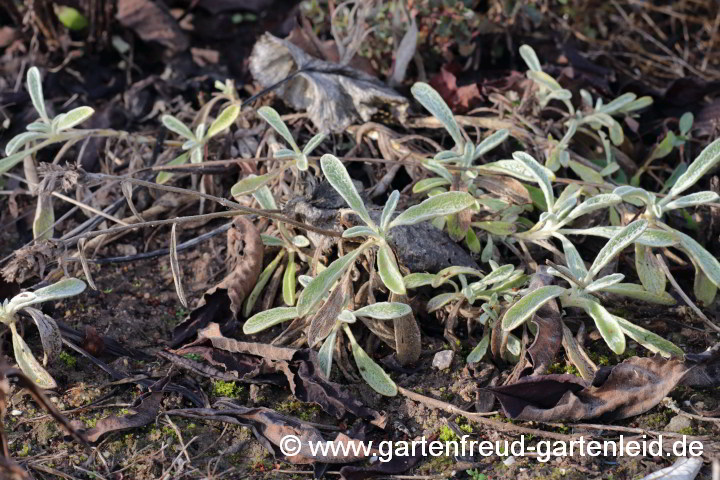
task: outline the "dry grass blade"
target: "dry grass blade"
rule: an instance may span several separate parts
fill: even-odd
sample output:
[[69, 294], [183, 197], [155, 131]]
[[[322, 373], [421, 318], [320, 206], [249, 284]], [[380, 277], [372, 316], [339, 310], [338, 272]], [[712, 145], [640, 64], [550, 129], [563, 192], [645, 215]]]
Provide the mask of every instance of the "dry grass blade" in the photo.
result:
[[182, 272], [178, 261], [177, 244], [177, 233], [176, 228], [177, 224], [172, 224], [169, 254], [172, 273], [177, 295], [182, 305], [186, 308], [188, 305], [182, 284]]
[[78, 242], [78, 250], [77, 254], [80, 260], [85, 276], [90, 287], [94, 290], [98, 290], [93, 278], [85, 252], [86, 238], [81, 238]]
[[121, 183], [121, 189], [124, 196], [127, 202], [129, 207], [140, 223], [145, 221], [140, 214], [135, 205], [133, 199], [133, 185], [129, 182], [125, 181]]

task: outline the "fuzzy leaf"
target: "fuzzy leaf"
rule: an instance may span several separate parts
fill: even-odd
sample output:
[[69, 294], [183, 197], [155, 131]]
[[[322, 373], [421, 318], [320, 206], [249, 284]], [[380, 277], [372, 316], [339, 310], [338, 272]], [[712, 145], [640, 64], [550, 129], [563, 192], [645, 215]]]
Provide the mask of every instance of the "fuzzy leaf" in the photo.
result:
[[482, 142], [476, 146], [475, 151], [474, 149], [473, 159], [476, 159], [488, 152], [494, 149], [508, 138], [510, 132], [506, 129], [502, 129], [495, 132], [491, 135], [482, 140]]
[[697, 300], [706, 306], [712, 305], [717, 293], [718, 287], [713, 284], [701, 270], [696, 267], [693, 289], [694, 294]]
[[602, 337], [613, 352], [619, 355], [625, 351], [626, 344], [623, 331], [615, 317], [606, 310], [603, 306], [596, 302], [588, 299], [583, 305], [585, 310], [594, 321]]
[[40, 364], [34, 356], [28, 346], [23, 339], [17, 332], [14, 323], [10, 327], [12, 336], [12, 340], [14, 352], [14, 356], [21, 370], [34, 382], [43, 389], [52, 389], [58, 387], [55, 381], [52, 377]]
[[385, 231], [396, 209], [400, 194], [399, 190], [394, 190], [389, 197], [383, 209], [380, 222], [381, 230]]
[[502, 328], [506, 331], [511, 331], [526, 322], [543, 305], [552, 299], [558, 297], [567, 291], [564, 287], [552, 285], [547, 285], [537, 289], [524, 296], [507, 310], [502, 320]]
[[513, 152], [513, 158], [521, 162], [529, 170], [542, 191], [549, 211], [553, 211], [554, 197], [551, 182], [551, 178], [546, 175], [545, 168], [541, 165], [531, 156], [524, 152]]
[[296, 277], [296, 264], [294, 260], [294, 256], [295, 252], [290, 252], [287, 267], [284, 272], [283, 277], [282, 291], [283, 293], [283, 299], [286, 305], [291, 306], [295, 305], [296, 287], [297, 280]]
[[444, 178], [438, 177], [429, 178], [423, 179], [419, 181], [414, 185], [412, 189], [413, 193], [421, 193], [442, 186], [448, 185], [452, 182]]
[[459, 297], [457, 293], [442, 293], [430, 299], [427, 304], [427, 310], [429, 314], [441, 308], [454, 299]]
[[254, 334], [278, 324], [298, 317], [299, 315], [296, 307], [278, 307], [272, 309], [257, 313], [247, 320], [243, 326], [243, 332], [247, 335]]
[[675, 299], [668, 293], [664, 291], [657, 293], [645, 290], [642, 285], [625, 283], [621, 283], [604, 288], [604, 292], [628, 297], [652, 303], [664, 305], [675, 305], [676, 303]]
[[[486, 171], [490, 173], [497, 173], [507, 175], [526, 181], [533, 182], [537, 181], [531, 170], [522, 162], [518, 160], [505, 159], [489, 163], [476, 167], [479, 172]], [[545, 174], [550, 180], [554, 180], [555, 176], [553, 172], [544, 166], [541, 166]]]
[[337, 259], [333, 262], [324, 270], [315, 277], [302, 292], [298, 298], [297, 307], [297, 312], [298, 316], [306, 316], [310, 311], [323, 297], [330, 289], [335, 282], [350, 265], [354, 262], [364, 249], [358, 247], [357, 249]]
[[330, 378], [333, 356], [337, 335], [337, 330], [333, 329], [329, 335], [327, 336], [320, 349], [317, 356], [317, 360], [321, 370], [327, 378]]
[[5, 151], [6, 155], [10, 156], [14, 154], [22, 147], [26, 144], [43, 136], [41, 133], [33, 132], [24, 132], [19, 134], [14, 137], [6, 144]]
[[466, 209], [475, 204], [475, 199], [469, 194], [465, 192], [452, 191], [439, 194], [427, 199], [418, 205], [412, 206], [400, 214], [389, 224], [388, 229], [398, 226], [405, 225], [412, 225], [438, 217], [454, 214]]
[[163, 115], [161, 118], [163, 125], [169, 130], [189, 140], [196, 140], [195, 136], [192, 132], [185, 124], [175, 117], [171, 115]]
[[348, 325], [346, 323], [343, 327], [350, 341], [354, 359], [362, 377], [368, 384], [372, 388], [379, 393], [386, 396], [393, 396], [397, 395], [397, 386], [388, 375], [360, 346], [355, 339]]
[[353, 311], [354, 314], [359, 317], [367, 317], [382, 320], [388, 320], [398, 318], [411, 313], [412, 311], [409, 305], [397, 302], [378, 302]]
[[661, 267], [655, 262], [650, 248], [644, 245], [637, 243], [635, 245], [635, 265], [638, 276], [644, 288], [648, 291], [657, 294], [662, 294], [666, 288], [666, 276]]
[[256, 175], [250, 175], [237, 182], [231, 189], [231, 195], [237, 199], [242, 196], [254, 192], [274, 179], [278, 174], [278, 172], [271, 172], [266, 174], [258, 176]]
[[253, 196], [260, 206], [264, 209], [274, 210], [278, 208], [273, 195], [270, 190], [267, 186], [262, 186], [253, 193]]
[[45, 107], [44, 97], [41, 77], [38, 68], [33, 66], [27, 71], [27, 86], [30, 97], [34, 107], [42, 119], [48, 120], [48, 116]]
[[679, 177], [671, 189], [668, 194], [668, 198], [675, 196], [691, 187], [720, 160], [720, 139], [717, 139], [707, 146], [689, 166], [687, 170]]
[[418, 288], [424, 286], [431, 285], [436, 278], [436, 274], [420, 272], [418, 273], [412, 273], [404, 277], [403, 281], [406, 288]]
[[48, 240], [52, 238], [54, 231], [55, 218], [52, 197], [47, 193], [40, 193], [38, 197], [35, 217], [33, 223], [33, 238], [36, 240]]
[[684, 355], [684, 351], [671, 342], [648, 330], [634, 324], [621, 317], [613, 316], [625, 334], [649, 350], [654, 353], [659, 353], [665, 357], [677, 356], [681, 357]]
[[701, 191], [703, 192], [698, 192], [678, 198], [668, 203], [663, 206], [663, 211], [689, 207], [703, 204], [717, 201], [720, 197], [717, 193], [710, 191]]
[[301, 153], [301, 152], [287, 126], [276, 111], [272, 107], [264, 106], [257, 110], [258, 115], [271, 125], [270, 126], [283, 137], [296, 153]]
[[400, 295], [404, 295], [406, 292], [402, 276], [399, 270], [395, 256], [388, 244], [383, 242], [378, 248], [377, 263], [379, 276], [385, 285], [394, 293]]
[[535, 51], [531, 46], [524, 44], [519, 48], [519, 52], [522, 58], [530, 70], [535, 71], [542, 71], [541, 65]]
[[683, 249], [693, 259], [695, 263], [703, 272], [713, 284], [720, 288], [720, 263], [716, 257], [711, 254], [695, 240], [679, 231], [672, 232], [677, 236]]
[[377, 237], [377, 232], [373, 229], [367, 226], [363, 225], [351, 227], [343, 231], [342, 238], [352, 238], [362, 236], [373, 237]]
[[585, 288], [588, 292], [592, 292], [601, 291], [606, 289], [622, 281], [625, 277], [624, 275], [619, 273], [615, 273], [601, 278], [594, 281], [589, 285]]
[[[258, 278], [257, 282], [248, 296], [247, 300], [246, 300], [243, 312], [244, 317], [248, 317], [252, 311], [260, 295], [269, 281], [272, 275], [278, 267], [279, 263], [285, 254], [285, 250], [281, 250], [272, 262], [266, 266]], [[261, 236], [262, 237], [264, 245], [268, 236]], [[281, 240], [279, 246], [285, 246]]]
[[22, 310], [29, 314], [37, 326], [40, 336], [44, 354], [42, 364], [45, 366], [60, 354], [62, 347], [62, 338], [60, 330], [54, 319], [36, 308], [28, 307]]
[[[187, 163], [189, 158], [189, 153], [186, 152], [180, 155], [171, 161], [166, 164], [168, 165], [181, 165]], [[155, 181], [159, 184], [164, 184], [169, 181], [173, 174], [167, 171], [161, 171], [157, 176]]]
[[305, 156], [309, 155], [323, 142], [326, 137], [326, 133], [318, 133], [310, 139], [304, 148], [302, 152]]
[[476, 363], [482, 360], [486, 353], [488, 349], [490, 339], [490, 335], [484, 335], [480, 342], [478, 344], [470, 353], [465, 360], [468, 364], [472, 363]]
[[477, 227], [490, 233], [494, 235], [503, 236], [510, 235], [516, 231], [516, 227], [513, 223], [502, 221], [481, 221], [477, 222], [473, 222], [471, 226]]
[[574, 208], [567, 217], [567, 219], [574, 219], [593, 211], [615, 205], [623, 201], [621, 196], [611, 193], [609, 194], [602, 194], [596, 195], [587, 199], [581, 204]]
[[583, 279], [587, 274], [587, 269], [583, 260], [574, 245], [564, 236], [559, 236], [563, 245], [563, 250], [566, 257], [566, 262], [567, 266], [576, 279]]
[[[680, 242], [673, 232], [656, 229], [646, 229], [641, 236], [636, 239], [636, 242], [651, 247], [665, 247], [674, 246]], [[615, 227], [610, 226], [606, 227], [593, 227], [585, 229], [562, 229], [559, 233], [566, 234], [589, 235], [607, 238], [611, 238], [619, 232], [622, 227]]]
[[450, 109], [440, 95], [427, 83], [416, 82], [410, 90], [415, 99], [442, 123], [455, 142], [456, 145], [461, 146], [466, 143]]
[[597, 255], [585, 278], [586, 283], [592, 280], [597, 273], [626, 247], [636, 239], [647, 229], [648, 223], [646, 220], [636, 220], [621, 230], [606, 243]]
[[364, 202], [358, 193], [347, 171], [341, 161], [331, 154], [326, 154], [321, 157], [321, 168], [327, 180], [333, 187], [343, 198], [353, 211], [354, 210], [368, 226], [373, 227], [375, 226], [365, 206]]
[[91, 107], [83, 106], [74, 109], [69, 112], [60, 115], [56, 128], [58, 132], [69, 129], [83, 122], [93, 115], [94, 111]]
[[211, 138], [229, 128], [236, 120], [240, 112], [240, 107], [237, 105], [231, 105], [223, 110], [213, 122], [207, 132], [206, 138]]

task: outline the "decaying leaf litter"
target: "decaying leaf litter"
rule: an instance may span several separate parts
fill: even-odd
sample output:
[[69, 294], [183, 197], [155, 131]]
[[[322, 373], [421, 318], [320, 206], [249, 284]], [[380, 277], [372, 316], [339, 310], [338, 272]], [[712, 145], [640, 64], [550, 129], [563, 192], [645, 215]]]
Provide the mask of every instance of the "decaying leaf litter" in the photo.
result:
[[[61, 9], [56, 17], [34, 4], [25, 23], [13, 4], [0, 10], [16, 23], [3, 48], [4, 176], [3, 289], [7, 357], [26, 373], [4, 367], [5, 376], [52, 388], [50, 400], [74, 422], [62, 424], [92, 446], [66, 439], [52, 418], [34, 410], [52, 405], [32, 386], [33, 403], [19, 388], [3, 389], [9, 431], [2, 465], [8, 475], [137, 478], [216, 478], [309, 475], [354, 478], [399, 474], [470, 478], [565, 476], [631, 478], [662, 469], [710, 478], [710, 463], [717, 458], [719, 355], [717, 345], [718, 227], [717, 130], [713, 112], [717, 64], [713, 64], [713, 7], [646, 7], [620, 3], [584, 24], [559, 5], [540, 11], [525, 3], [510, 11], [442, 5], [440, 13], [421, 2], [408, 9], [392, 2], [347, 2], [331, 10], [304, 4], [294, 25], [274, 15], [253, 20], [221, 1], [174, 10], [149, 0], [119, 2], [115, 11]], [[404, 456], [379, 465], [363, 457], [283, 456], [277, 445], [284, 434], [345, 444], [365, 440], [410, 440], [424, 435], [446, 441], [468, 433], [480, 439], [512, 439], [522, 434], [567, 441], [582, 435], [614, 439], [620, 434], [694, 438], [703, 441], [705, 468], [694, 461], [563, 458], [547, 464], [509, 457], [434, 459]], [[573, 35], [574, 42], [526, 40], [524, 32], [537, 23]], [[253, 39], [244, 50], [254, 80], [240, 81], [235, 44], [243, 34]], [[489, 45], [510, 33], [509, 62], [489, 57]], [[218, 37], [208, 12], [230, 20], [230, 42]], [[438, 21], [443, 13], [467, 18], [442, 35]], [[685, 50], [669, 48], [668, 32], [684, 28]], [[390, 30], [395, 64], [388, 64], [379, 41]], [[147, 63], [162, 53], [170, 76]], [[594, 21], [599, 18], [633, 33], [622, 35]], [[112, 52], [113, 61], [99, 61], [91, 52]], [[483, 76], [480, 65], [492, 65], [502, 73]], [[631, 40], [645, 42], [645, 53], [630, 46]], [[448, 46], [440, 56], [426, 45]], [[325, 19], [313, 29], [308, 18]]]

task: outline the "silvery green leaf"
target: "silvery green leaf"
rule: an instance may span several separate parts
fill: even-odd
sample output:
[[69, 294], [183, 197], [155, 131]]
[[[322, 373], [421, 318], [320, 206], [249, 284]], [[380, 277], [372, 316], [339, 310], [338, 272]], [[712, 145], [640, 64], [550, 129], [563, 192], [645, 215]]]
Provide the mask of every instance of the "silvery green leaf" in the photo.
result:
[[[189, 153], [183, 153], [171, 161], [167, 163], [168, 166], [175, 165], [181, 165], [187, 163], [189, 158]], [[173, 174], [168, 171], [161, 171], [157, 176], [155, 182], [161, 185], [169, 181]]]
[[295, 318], [299, 316], [297, 308], [293, 307], [277, 307], [254, 315], [245, 322], [243, 326], [243, 332], [247, 335], [254, 334], [278, 324]]
[[237, 199], [237, 198], [253, 192], [264, 186], [279, 175], [275, 172], [271, 172], [266, 174], [258, 176], [253, 174], [247, 176], [236, 183], [231, 189], [231, 195]]
[[[498, 173], [507, 175], [526, 181], [533, 182], [537, 181], [531, 170], [526, 167], [524, 163], [517, 160], [505, 159], [492, 162], [476, 167], [481, 172], [486, 171], [492, 173]], [[552, 180], [556, 179], [554, 173], [550, 170], [544, 167], [543, 168], [546, 176]]]
[[198, 144], [198, 142], [194, 140], [188, 140], [180, 147], [184, 150], [190, 150], [197, 146]]
[[382, 212], [380, 222], [380, 227], [382, 231], [385, 231], [396, 209], [400, 194], [399, 190], [394, 190], [391, 194], [387, 200]]
[[710, 191], [702, 191], [678, 198], [668, 203], [663, 206], [663, 211], [667, 211], [675, 209], [684, 208], [717, 201], [720, 197], [717, 193]]
[[264, 106], [257, 110], [258, 115], [271, 125], [271, 127], [285, 139], [295, 152], [300, 153], [301, 152], [288, 128], [277, 112], [272, 107]]
[[[676, 245], [679, 241], [673, 232], [656, 229], [647, 229], [635, 242], [652, 247], [667, 247]], [[583, 229], [562, 229], [559, 233], [566, 234], [572, 234], [597, 236], [607, 238], [611, 238], [619, 232], [621, 227], [609, 227], [594, 227]]]
[[430, 299], [427, 304], [427, 310], [429, 314], [441, 308], [454, 299], [458, 298], [458, 293], [442, 293]]
[[435, 279], [432, 284], [433, 288], [437, 288], [447, 282], [449, 278], [459, 275], [469, 275], [476, 276], [481, 278], [484, 277], [484, 273], [474, 268], [457, 265], [459, 266], [454, 266], [448, 267], [442, 270], [435, 275]]
[[536, 83], [546, 88], [551, 91], [555, 91], [562, 90], [562, 87], [553, 77], [542, 71], [531, 71], [533, 70], [527, 72], [527, 76]]
[[500, 129], [484, 139], [476, 146], [473, 155], [473, 159], [476, 159], [488, 152], [494, 149], [508, 138], [509, 134], [509, 130], [505, 129]]
[[382, 281], [389, 290], [398, 295], [404, 295], [406, 292], [402, 276], [398, 267], [394, 254], [389, 246], [384, 241], [378, 248], [377, 260], [378, 272]]
[[438, 217], [457, 213], [470, 207], [475, 204], [475, 199], [469, 194], [465, 192], [453, 191], [439, 194], [425, 200], [418, 205], [412, 206], [400, 214], [393, 220], [389, 224], [388, 229], [398, 226], [405, 225], [412, 225]]
[[296, 152], [290, 149], [284, 148], [282, 148], [277, 150], [273, 153], [273, 157], [277, 159], [287, 159], [292, 158], [294, 159], [299, 157], [301, 155]]
[[50, 133], [51, 130], [49, 125], [43, 121], [34, 121], [27, 125], [25, 129], [29, 132], [44, 133]]
[[524, 296], [508, 309], [502, 319], [502, 330], [509, 331], [513, 330], [531, 318], [533, 314], [547, 302], [565, 293], [566, 289], [563, 287], [552, 285], [549, 285], [540, 287]]
[[354, 311], [355, 316], [367, 317], [382, 320], [387, 320], [399, 318], [412, 312], [410, 306], [404, 303], [394, 302], [377, 302]]
[[657, 294], [661, 294], [665, 291], [667, 278], [663, 270], [655, 261], [650, 248], [639, 243], [635, 243], [635, 265], [638, 276], [644, 288], [648, 291]]
[[452, 182], [444, 178], [436, 177], [432, 177], [434, 178], [429, 178], [418, 181], [413, 187], [413, 193], [420, 193], [438, 187], [448, 185]]
[[535, 180], [539, 185], [543, 193], [548, 210], [549, 211], [553, 211], [553, 205], [555, 200], [550, 178], [546, 173], [546, 169], [539, 164], [532, 156], [524, 152], [513, 152], [513, 158], [523, 163], [531, 173]]
[[306, 316], [310, 311], [323, 297], [330, 289], [335, 282], [342, 274], [357, 258], [362, 252], [364, 248], [357, 248], [357, 249], [337, 259], [333, 262], [324, 270], [315, 277], [302, 292], [298, 298], [297, 307], [298, 316]]
[[354, 315], [348, 317], [343, 309], [346, 306], [348, 298], [341, 282], [339, 282], [328, 296], [327, 299], [312, 317], [307, 333], [307, 342], [310, 347], [313, 347], [330, 334], [337, 326], [338, 320], [349, 322], [354, 322]]
[[645, 205], [652, 205], [655, 200], [654, 195], [641, 188], [626, 185], [624, 186], [620, 186], [614, 189], [613, 193], [619, 195], [625, 200], [637, 200], [641, 202]]
[[277, 205], [273, 196], [270, 190], [267, 186], [262, 186], [253, 193], [253, 196], [260, 206], [264, 209], [273, 210], [277, 210]]
[[682, 248], [694, 261], [694, 262], [703, 272], [714, 285], [720, 287], [720, 263], [716, 257], [711, 254], [695, 240], [681, 232], [677, 231], [673, 231], [679, 240]]
[[606, 310], [603, 306], [596, 302], [591, 300], [586, 300], [583, 304], [584, 309], [594, 321], [601, 335], [611, 350], [618, 355], [624, 353], [626, 345], [624, 333], [615, 317]]
[[5, 148], [5, 152], [7, 156], [13, 155], [15, 153], [22, 147], [28, 143], [39, 138], [43, 137], [43, 134], [35, 132], [24, 132], [19, 134], [14, 137], [7, 143]]
[[393, 396], [397, 395], [397, 386], [383, 369], [369, 357], [356, 341], [348, 325], [344, 324], [343, 328], [351, 344], [352, 351], [355, 362], [363, 379], [367, 382], [369, 386], [379, 393], [386, 396]]
[[307, 171], [309, 166], [309, 162], [307, 156], [304, 154], [299, 154], [296, 158], [296, 164], [297, 168], [301, 171]]
[[483, 337], [476, 347], [469, 354], [466, 359], [466, 363], [476, 363], [482, 360], [486, 353], [489, 345], [490, 337], [489, 335], [484, 335]]
[[327, 336], [318, 353], [317, 358], [320, 369], [325, 375], [328, 378], [330, 378], [333, 356], [337, 335], [337, 330], [333, 329], [331, 333]]
[[582, 186], [576, 183], [571, 183], [565, 187], [555, 202], [559, 205], [567, 203], [569, 199], [573, 198], [577, 199], [582, 192]]
[[283, 240], [273, 236], [264, 234], [261, 234], [261, 238], [264, 245], [270, 247], [284, 247], [285, 245], [283, 241]]
[[528, 45], [524, 44], [519, 48], [519, 52], [524, 61], [530, 70], [535, 71], [542, 71], [541, 65], [536, 53], [532, 47]]
[[337, 319], [339, 321], [350, 324], [355, 323], [357, 319], [357, 316], [352, 312], [348, 310], [343, 310], [338, 314]]
[[692, 112], [685, 112], [679, 120], [679, 127], [681, 135], [685, 136], [689, 133], [692, 127], [694, 119]]
[[689, 166], [687, 170], [679, 177], [671, 189], [668, 194], [668, 198], [675, 196], [689, 188], [693, 185], [706, 173], [715, 166], [720, 159], [720, 139], [717, 139], [707, 146]]
[[420, 272], [418, 273], [412, 273], [404, 277], [404, 284], [407, 289], [418, 288], [422, 286], [427, 286], [432, 284], [436, 277], [436, 274]]
[[581, 204], [571, 211], [567, 217], [569, 219], [574, 219], [596, 210], [609, 207], [617, 204], [622, 201], [622, 197], [613, 193], [601, 194], [593, 196], [587, 199]]
[[601, 174], [593, 169], [571, 159], [568, 163], [569, 168], [576, 174], [585, 182], [592, 183], [602, 184], [605, 182]]
[[492, 257], [493, 251], [493, 239], [492, 235], [487, 235], [487, 242], [481, 253], [481, 261], [484, 263], [488, 262], [491, 257]]
[[204, 156], [203, 150], [201, 146], [196, 146], [190, 151], [190, 155], [191, 163], [196, 163], [194, 164], [202, 163]]
[[452, 182], [453, 176], [451, 172], [445, 167], [436, 161], [434, 160], [426, 160], [423, 164], [428, 170], [439, 175], [450, 183]]
[[370, 227], [363, 225], [351, 227], [343, 231], [342, 238], [352, 238], [361, 236], [374, 237], [378, 235], [376, 231]]
[[61, 115], [56, 127], [56, 131], [59, 132], [69, 129], [83, 122], [91, 116], [93, 115], [94, 111], [91, 107], [85, 106], [81, 106]]
[[433, 158], [436, 162], [443, 162], [456, 161], [461, 157], [455, 152], [450, 150], [446, 150], [437, 153]]
[[554, 100], [568, 101], [572, 99], [572, 92], [566, 89], [560, 89], [558, 90], [554, 90], [547, 95], [546, 100], [556, 99]]
[[171, 269], [177, 295], [183, 307], [187, 308], [188, 303], [185, 295], [182, 280], [182, 271], [179, 265], [177, 250], [177, 223], [172, 224], [171, 232], [169, 254]]
[[576, 279], [583, 279], [587, 274], [587, 269], [583, 260], [574, 245], [564, 236], [559, 236], [563, 246], [563, 250], [566, 258], [566, 263], [569, 269]]
[[593, 263], [584, 279], [586, 283], [593, 279], [598, 272], [608, 263], [619, 254], [622, 250], [633, 242], [647, 229], [648, 224], [647, 220], [642, 219], [635, 221], [623, 228], [606, 243], [597, 255]]
[[619, 273], [615, 273], [598, 279], [594, 281], [586, 287], [587, 292], [592, 292], [601, 291], [618, 283], [622, 281], [625, 277], [625, 275]]
[[356, 190], [351, 178], [341, 161], [331, 154], [326, 154], [321, 157], [321, 168], [327, 180], [342, 197], [354, 212], [355, 211], [368, 226], [375, 227], [374, 223], [370, 217], [364, 202]]
[[201, 123], [196, 127], [195, 132], [196, 141], [201, 142], [205, 137], [206, 126], [205, 123]]
[[696, 267], [693, 289], [696, 299], [704, 305], [708, 306], [712, 304], [717, 294], [718, 287], [712, 283], [702, 271]]
[[675, 299], [668, 293], [664, 291], [657, 293], [645, 290], [642, 285], [625, 283], [621, 283], [605, 288], [604, 292], [623, 296], [648, 302], [663, 305], [675, 305], [676, 303]]
[[33, 292], [24, 292], [14, 297], [10, 302], [8, 306], [9, 310], [13, 312], [28, 306], [45, 302], [69, 297], [77, 295], [83, 292], [87, 285], [81, 280], [74, 278], [67, 278], [57, 282], [54, 284], [37, 290]]
[[547, 270], [548, 274], [564, 279], [570, 283], [574, 285], [578, 283], [578, 280], [570, 269], [564, 266], [560, 265], [556, 265], [555, 267], [549, 267]]
[[647, 96], [643, 96], [626, 105], [616, 113], [627, 113], [639, 110], [647, 107], [652, 105], [653, 101], [652, 97]]
[[237, 105], [231, 105], [223, 110], [213, 122], [210, 126], [207, 133], [206, 138], [211, 138], [229, 128], [236, 120], [240, 112], [240, 107]]
[[455, 142], [456, 145], [463, 146], [465, 141], [450, 109], [440, 95], [427, 83], [416, 82], [410, 90], [415, 99], [442, 123]]
[[36, 240], [47, 240], [53, 238], [55, 218], [52, 198], [49, 193], [40, 193], [37, 200], [36, 211], [33, 223], [33, 238]]
[[35, 383], [42, 388], [47, 389], [52, 389], [58, 387], [55, 381], [52, 377], [40, 364], [34, 356], [21, 336], [17, 333], [14, 322], [10, 327], [14, 352], [14, 356], [21, 370]]
[[682, 357], [684, 354], [683, 350], [678, 347], [673, 343], [650, 331], [634, 324], [619, 316], [613, 316], [624, 333], [635, 341], [654, 353], [659, 353], [665, 357], [671, 357], [673, 356]]
[[612, 162], [606, 166], [598, 172], [602, 177], [605, 177], [611, 175], [619, 170], [620, 168], [619, 164], [616, 162]]
[[[571, 198], [566, 198], [564, 202], [556, 201], [555, 206], [555, 216], [557, 219], [561, 219], [565, 218], [570, 211], [576, 206], [577, 202], [577, 197], [569, 197]], [[549, 212], [543, 212], [544, 214]]]
[[318, 133], [310, 139], [303, 149], [302, 153], [307, 156], [311, 154], [324, 140], [326, 137], [326, 133]]
[[41, 77], [38, 68], [33, 66], [27, 71], [27, 86], [30, 97], [34, 107], [41, 117], [46, 120], [49, 120], [46, 110], [45, 105]]
[[297, 235], [292, 238], [292, 244], [297, 247], [300, 248], [304, 248], [309, 246], [310, 242], [308, 238], [303, 235]]
[[634, 101], [637, 97], [635, 93], [628, 92], [618, 97], [602, 107], [598, 110], [603, 113], [611, 114], [615, 113]]
[[580, 89], [579, 94], [580, 92], [581, 99], [583, 103], [586, 107], [592, 108], [593, 104], [592, 97], [590, 93], [586, 90], [584, 89]]
[[[256, 283], [245, 302], [243, 313], [246, 318], [249, 316], [253, 309], [257, 300], [272, 276], [285, 254], [285, 250], [281, 250], [276, 256], [271, 263], [267, 265], [258, 278]], [[264, 245], [268, 245], [265, 242], [270, 238], [275, 238], [264, 235], [261, 235]], [[281, 240], [279, 246], [285, 246]]]
[[295, 252], [291, 251], [288, 258], [288, 264], [283, 274], [282, 290], [284, 303], [289, 306], [293, 306], [295, 303], [296, 285], [297, 281], [296, 276], [296, 264], [294, 260]]
[[505, 346], [504, 358], [508, 361], [512, 363], [518, 363], [522, 349], [521, 343], [520, 339], [516, 336], [512, 334], [508, 334], [507, 338], [507, 342]]
[[619, 122], [613, 121], [610, 126], [609, 130], [610, 138], [612, 142], [615, 146], [619, 146], [623, 143], [624, 139], [624, 132]]
[[506, 280], [512, 276], [515, 268], [513, 265], [509, 264], [508, 265], [504, 265], [497, 268], [483, 278], [478, 282], [475, 283], [478, 285], [491, 285], [506, 281]]
[[192, 132], [185, 124], [175, 117], [171, 115], [163, 115], [161, 118], [163, 125], [169, 130], [189, 140], [196, 140], [195, 136]]
[[472, 228], [469, 228], [466, 235], [466, 243], [468, 247], [471, 252], [477, 254], [482, 250], [482, 246], [479, 239]]
[[43, 347], [44, 354], [42, 363], [45, 367], [62, 351], [62, 338], [60, 330], [57, 324], [53, 318], [45, 314], [41, 311], [32, 307], [28, 307], [23, 310], [29, 314], [35, 323], [38, 329]]

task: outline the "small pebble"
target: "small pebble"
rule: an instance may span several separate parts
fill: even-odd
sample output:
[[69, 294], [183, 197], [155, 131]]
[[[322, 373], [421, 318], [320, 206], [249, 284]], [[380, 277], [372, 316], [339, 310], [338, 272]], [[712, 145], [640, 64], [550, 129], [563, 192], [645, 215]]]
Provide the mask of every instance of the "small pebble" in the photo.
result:
[[670, 421], [665, 428], [664, 431], [674, 432], [678, 433], [692, 427], [692, 423], [691, 419], [685, 416], [677, 415], [672, 417]]
[[451, 350], [444, 350], [436, 353], [433, 359], [432, 366], [440, 370], [444, 370], [450, 368], [450, 367], [454, 358], [455, 351]]
[[514, 456], [510, 456], [503, 460], [503, 464], [508, 467], [512, 465], [516, 462], [516, 460]]
[[14, 409], [10, 412], [12, 416], [19, 416], [23, 414], [23, 412], [19, 410], [15, 409]]

